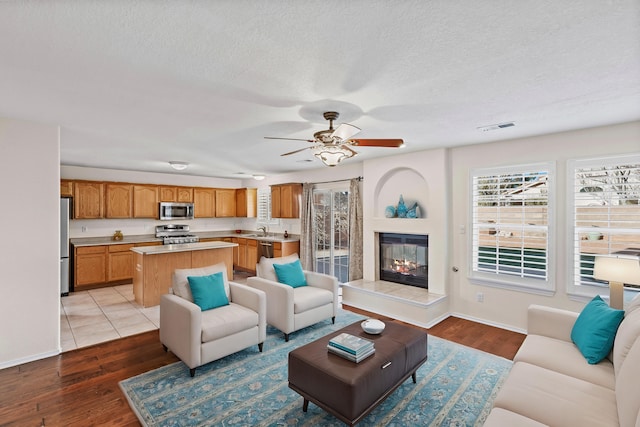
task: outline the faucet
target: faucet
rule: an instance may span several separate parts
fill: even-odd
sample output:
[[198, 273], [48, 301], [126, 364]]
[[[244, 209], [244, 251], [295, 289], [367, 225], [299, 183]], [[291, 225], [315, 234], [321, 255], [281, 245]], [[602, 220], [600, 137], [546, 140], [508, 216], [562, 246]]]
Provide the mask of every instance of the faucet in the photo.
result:
[[261, 230], [264, 237], [265, 236], [267, 235], [267, 228], [266, 226], [265, 226], [258, 227], [258, 230]]

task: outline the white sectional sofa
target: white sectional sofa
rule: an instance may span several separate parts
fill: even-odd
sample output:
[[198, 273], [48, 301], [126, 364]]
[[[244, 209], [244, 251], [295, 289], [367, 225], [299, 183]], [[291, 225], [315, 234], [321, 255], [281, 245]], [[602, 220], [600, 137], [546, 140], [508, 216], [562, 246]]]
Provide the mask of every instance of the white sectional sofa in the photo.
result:
[[640, 295], [628, 305], [616, 334], [612, 350], [608, 357], [596, 364], [589, 364], [571, 338], [571, 332], [579, 313], [536, 305], [530, 306], [528, 312], [528, 335], [514, 358], [514, 364], [510, 373], [494, 402], [494, 406], [485, 422], [486, 427], [502, 426], [506, 427], [523, 426], [609, 426], [640, 427], [640, 314]]

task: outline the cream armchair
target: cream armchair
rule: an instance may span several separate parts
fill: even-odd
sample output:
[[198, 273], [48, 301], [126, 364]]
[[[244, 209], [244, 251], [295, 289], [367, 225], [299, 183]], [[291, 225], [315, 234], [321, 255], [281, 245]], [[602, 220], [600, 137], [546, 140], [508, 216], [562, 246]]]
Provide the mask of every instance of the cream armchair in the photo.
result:
[[277, 264], [288, 264], [298, 259], [297, 253], [289, 256], [278, 258], [268, 258], [262, 257], [256, 267], [257, 277], [251, 277], [247, 279], [247, 284], [253, 288], [263, 291], [267, 297], [267, 323], [284, 332], [285, 341], [289, 341], [289, 334], [323, 320], [331, 318], [334, 324], [338, 309], [338, 278], [328, 275], [304, 270], [307, 286], [295, 288], [288, 285], [279, 283], [273, 265]]
[[[257, 344], [261, 353], [266, 336], [266, 295], [262, 291], [227, 280], [225, 264], [221, 263], [209, 267], [174, 270], [172, 293], [161, 296], [160, 307], [160, 340], [165, 350], [170, 350], [188, 366], [193, 378], [197, 367]], [[194, 303], [187, 280], [187, 276], [206, 276], [223, 271], [225, 291], [229, 300], [228, 305], [204, 311]]]

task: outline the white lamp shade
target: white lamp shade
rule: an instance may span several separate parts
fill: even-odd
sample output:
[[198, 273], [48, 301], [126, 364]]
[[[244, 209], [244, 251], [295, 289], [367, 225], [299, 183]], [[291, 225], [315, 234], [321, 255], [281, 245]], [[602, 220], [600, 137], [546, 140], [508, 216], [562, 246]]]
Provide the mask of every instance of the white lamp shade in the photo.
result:
[[597, 279], [612, 282], [618, 282], [626, 284], [640, 285], [640, 259], [634, 256], [612, 255], [597, 255], [595, 261], [593, 277]]
[[355, 155], [354, 151], [345, 149], [339, 146], [328, 145], [326, 146], [321, 146], [314, 149], [314, 155], [322, 160], [324, 164], [331, 167], [337, 165], [344, 159], [349, 158]]

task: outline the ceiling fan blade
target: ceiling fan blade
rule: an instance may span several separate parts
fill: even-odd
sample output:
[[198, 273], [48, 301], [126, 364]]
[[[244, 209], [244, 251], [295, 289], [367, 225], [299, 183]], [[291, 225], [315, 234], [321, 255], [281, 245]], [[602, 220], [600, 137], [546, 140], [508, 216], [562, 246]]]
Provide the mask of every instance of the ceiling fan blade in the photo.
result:
[[344, 141], [345, 141], [361, 131], [361, 129], [353, 125], [346, 123], [342, 123], [337, 127], [331, 135], [333, 137], [338, 137]]
[[364, 146], [375, 147], [383, 147], [396, 148], [400, 147], [404, 145], [403, 139], [353, 139], [347, 142], [354, 146], [361, 146], [366, 147]]
[[293, 138], [275, 137], [264, 137], [265, 139], [269, 139], [288, 140], [292, 140], [310, 142], [315, 142], [315, 140], [305, 139]]
[[280, 155], [282, 156], [286, 156], [294, 154], [308, 149], [312, 148], [314, 147], [306, 147], [301, 149], [300, 149], [290, 152], [282, 154]]

